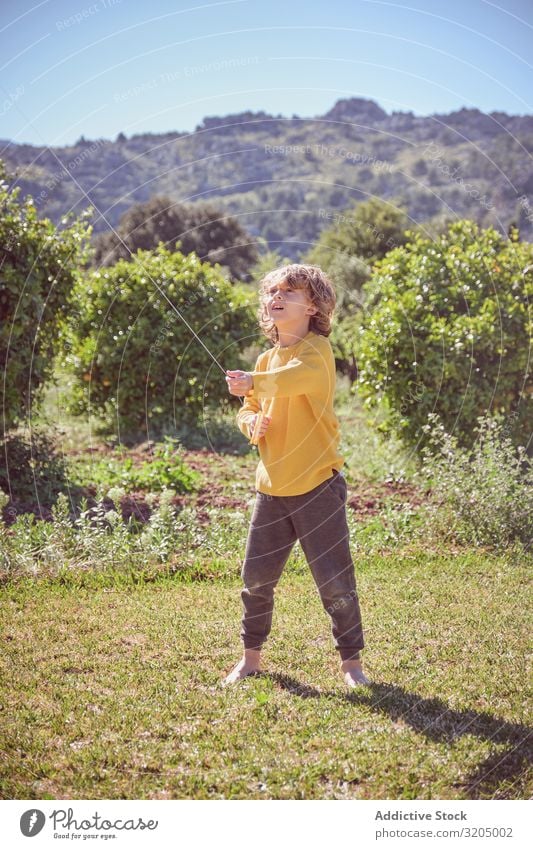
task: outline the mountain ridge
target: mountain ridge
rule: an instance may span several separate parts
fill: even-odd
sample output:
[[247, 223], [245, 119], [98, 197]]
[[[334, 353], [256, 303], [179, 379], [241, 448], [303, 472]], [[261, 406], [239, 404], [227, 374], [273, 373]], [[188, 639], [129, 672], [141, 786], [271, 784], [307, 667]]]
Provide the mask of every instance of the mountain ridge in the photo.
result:
[[78, 212], [92, 202], [98, 211], [93, 221], [95, 234], [117, 224], [122, 214], [132, 205], [164, 193], [177, 203], [209, 200], [240, 219], [253, 238], [261, 237], [272, 247], [296, 259], [315, 241], [327, 220], [323, 210], [341, 211], [368, 197], [377, 196], [389, 202], [403, 205], [413, 220], [424, 221], [441, 216], [472, 217], [482, 225], [506, 229], [512, 221], [518, 224], [524, 237], [533, 238], [533, 115], [512, 115], [499, 111], [488, 114], [467, 106], [450, 113], [416, 117], [412, 112], [387, 112], [372, 99], [342, 97], [325, 114], [312, 117], [272, 115], [262, 110], [207, 117], [191, 132], [139, 133], [128, 137], [122, 132], [113, 140], [80, 138], [74, 145], [51, 147], [4, 142], [1, 157], [25, 196], [31, 193], [41, 213], [58, 223], [68, 210]]

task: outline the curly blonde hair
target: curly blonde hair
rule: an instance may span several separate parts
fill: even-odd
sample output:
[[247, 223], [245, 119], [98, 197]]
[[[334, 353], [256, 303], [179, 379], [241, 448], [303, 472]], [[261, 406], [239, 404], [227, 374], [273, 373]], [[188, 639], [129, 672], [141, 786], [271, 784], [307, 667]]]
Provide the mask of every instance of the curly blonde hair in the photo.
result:
[[275, 344], [279, 341], [278, 331], [273, 321], [268, 315], [265, 303], [265, 298], [271, 286], [284, 281], [290, 290], [303, 289], [318, 312], [310, 317], [309, 330], [326, 337], [330, 335], [333, 314], [336, 303], [336, 294], [332, 283], [323, 270], [318, 266], [298, 264], [295, 263], [277, 268], [267, 274], [261, 279], [259, 284], [260, 306], [258, 316], [260, 326], [267, 337]]

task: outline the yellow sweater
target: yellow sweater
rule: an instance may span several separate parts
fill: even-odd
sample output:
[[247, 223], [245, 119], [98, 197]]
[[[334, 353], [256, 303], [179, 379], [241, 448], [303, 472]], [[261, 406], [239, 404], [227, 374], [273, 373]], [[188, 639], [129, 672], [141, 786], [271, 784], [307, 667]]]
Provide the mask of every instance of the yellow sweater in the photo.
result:
[[335, 385], [335, 361], [328, 338], [309, 331], [306, 336], [294, 345], [282, 347], [277, 344], [259, 356], [253, 374], [253, 388], [246, 398], [237, 416], [237, 424], [244, 435], [250, 437], [249, 425], [255, 413], [261, 411], [272, 419], [258, 445], [260, 460], [256, 472], [256, 489], [264, 494], [288, 496], [304, 494], [332, 476], [334, 470], [340, 470], [345, 462], [338, 452], [339, 436], [339, 424], [333, 408]]

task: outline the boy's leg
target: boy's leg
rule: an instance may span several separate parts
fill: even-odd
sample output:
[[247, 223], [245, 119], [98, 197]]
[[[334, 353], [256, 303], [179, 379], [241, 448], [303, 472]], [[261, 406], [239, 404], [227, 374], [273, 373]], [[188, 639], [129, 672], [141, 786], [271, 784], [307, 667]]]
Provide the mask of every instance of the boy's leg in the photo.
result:
[[331, 619], [334, 643], [342, 661], [359, 661], [359, 651], [364, 648], [363, 629], [353, 563], [349, 546], [349, 532], [346, 519], [346, 483], [344, 477], [338, 473], [308, 493], [291, 498], [290, 515], [310, 567], [323, 604]]
[[241, 593], [244, 611], [242, 620], [241, 635], [245, 649], [260, 649], [271, 631], [275, 587], [279, 580], [297, 537], [293, 524], [283, 504], [286, 499], [257, 492], [255, 505], [250, 525], [241, 575], [245, 586]]

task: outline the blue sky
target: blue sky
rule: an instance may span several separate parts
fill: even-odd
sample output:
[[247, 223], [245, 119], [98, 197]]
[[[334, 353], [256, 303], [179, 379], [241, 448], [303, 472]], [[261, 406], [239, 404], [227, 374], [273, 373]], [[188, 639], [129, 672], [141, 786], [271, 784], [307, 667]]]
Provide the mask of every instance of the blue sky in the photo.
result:
[[214, 3], [174, 0], [135, 1], [126, 0], [3, 0], [0, 11], [0, 138], [35, 144], [63, 145], [80, 138], [113, 138], [121, 131], [128, 135], [144, 132], [192, 131], [205, 116], [263, 110], [272, 114], [310, 116], [323, 114], [341, 97], [367, 97], [375, 100], [387, 111], [411, 111], [418, 115], [450, 112], [464, 106], [520, 114], [533, 113], [533, 0], [508, 0], [497, 3], [484, 0], [352, 0], [330, 0], [318, 3], [286, 0], [223, 0]]

